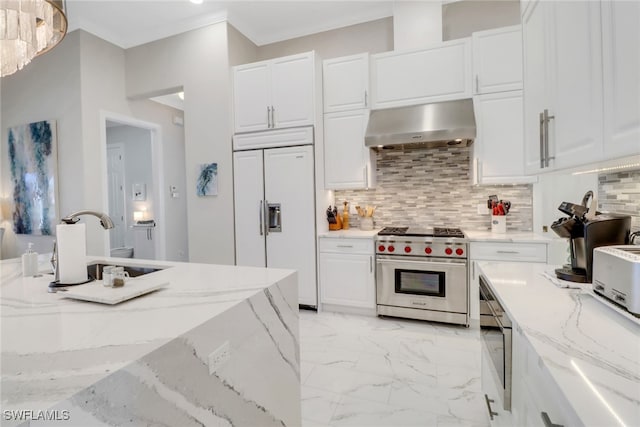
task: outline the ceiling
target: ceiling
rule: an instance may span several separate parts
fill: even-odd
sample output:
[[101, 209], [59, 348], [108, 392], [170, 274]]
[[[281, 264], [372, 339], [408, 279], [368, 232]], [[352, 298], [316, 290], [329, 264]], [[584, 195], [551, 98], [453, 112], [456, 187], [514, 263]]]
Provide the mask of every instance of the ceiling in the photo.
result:
[[393, 1], [331, 1], [327, 0], [305, 1], [224, 1], [204, 0], [203, 4], [197, 5], [187, 0], [133, 0], [129, 1], [109, 0], [66, 0], [66, 10], [70, 31], [80, 28], [125, 49], [225, 20], [229, 22], [258, 46], [382, 18], [393, 15]]

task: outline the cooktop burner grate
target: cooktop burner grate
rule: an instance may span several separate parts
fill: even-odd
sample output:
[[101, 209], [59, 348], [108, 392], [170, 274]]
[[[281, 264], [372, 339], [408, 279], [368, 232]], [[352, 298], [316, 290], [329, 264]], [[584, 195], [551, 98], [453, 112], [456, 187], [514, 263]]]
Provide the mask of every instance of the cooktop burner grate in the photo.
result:
[[460, 228], [446, 227], [438, 227], [422, 229], [419, 229], [407, 227], [385, 227], [377, 234], [380, 236], [415, 236], [419, 237], [423, 236], [430, 237], [440, 237], [461, 238], [466, 237]]
[[385, 227], [377, 234], [380, 235], [404, 235], [407, 231], [409, 227]]
[[465, 237], [463, 232], [458, 228], [436, 227], [434, 227], [434, 236], [439, 237], [456, 237], [463, 238]]

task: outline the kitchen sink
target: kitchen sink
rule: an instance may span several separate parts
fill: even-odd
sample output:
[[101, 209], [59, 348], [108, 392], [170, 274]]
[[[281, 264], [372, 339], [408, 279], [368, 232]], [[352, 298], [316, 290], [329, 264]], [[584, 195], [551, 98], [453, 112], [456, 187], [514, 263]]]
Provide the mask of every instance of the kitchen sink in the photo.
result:
[[125, 272], [128, 272], [129, 277], [136, 277], [148, 274], [165, 269], [167, 267], [153, 267], [131, 266], [124, 265], [116, 263], [111, 263], [95, 262], [87, 265], [87, 270], [89, 277], [95, 280], [102, 280], [102, 274], [104, 267], [111, 266], [119, 266], [123, 267]]

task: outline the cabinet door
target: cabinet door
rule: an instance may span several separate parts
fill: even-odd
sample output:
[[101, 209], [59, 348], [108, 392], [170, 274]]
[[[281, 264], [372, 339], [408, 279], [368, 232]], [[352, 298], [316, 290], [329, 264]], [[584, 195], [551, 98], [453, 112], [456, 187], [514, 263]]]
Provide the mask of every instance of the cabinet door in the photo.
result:
[[522, 89], [522, 36], [521, 25], [498, 29], [478, 32], [473, 33], [472, 37], [474, 80], [474, 93], [479, 94], [517, 90]]
[[604, 150], [606, 158], [614, 158], [630, 155], [640, 154], [640, 3], [636, 1], [603, 1], [602, 6], [603, 67], [604, 79]]
[[327, 114], [324, 118], [324, 141], [325, 189], [348, 189], [369, 188], [368, 178], [370, 165], [371, 150], [364, 146], [364, 136], [368, 119], [368, 109]]
[[154, 237], [155, 230], [151, 227], [134, 227], [134, 258], [151, 260], [155, 259], [155, 244]]
[[300, 304], [317, 306], [316, 277], [315, 207], [314, 198], [314, 170], [313, 147], [309, 145], [296, 147], [278, 148], [265, 150], [265, 203], [271, 204], [275, 203], [280, 205], [281, 230], [277, 232], [269, 232], [267, 236], [267, 267], [293, 269], [298, 271], [299, 295]]
[[449, 42], [442, 43], [432, 47], [404, 52], [392, 52], [373, 55], [371, 72], [372, 108], [377, 109], [465, 98], [471, 97], [471, 48], [469, 39], [462, 39]]
[[321, 303], [326, 304], [331, 304], [364, 308], [376, 308], [373, 255], [368, 255], [341, 253], [320, 253]]
[[234, 153], [234, 194], [236, 265], [247, 266], [266, 267], [266, 261], [264, 227], [264, 204], [263, 151], [259, 150]]
[[548, 101], [548, 89], [547, 82], [549, 73], [547, 59], [547, 41], [548, 37], [547, 30], [549, 2], [542, 0], [532, 1], [531, 0], [522, 19], [523, 47], [524, 107], [525, 169], [528, 174], [535, 173], [541, 170], [541, 151], [542, 147], [541, 140], [542, 136], [541, 132], [540, 115], [545, 108], [549, 108]]
[[473, 145], [474, 156], [477, 160], [477, 184], [494, 184], [523, 183], [536, 181], [535, 177], [524, 176], [523, 108], [523, 102], [522, 91], [512, 91], [478, 96], [474, 97], [474, 109], [476, 117], [477, 135]]
[[233, 88], [235, 133], [269, 129], [269, 113], [267, 109], [271, 103], [270, 77], [269, 62], [262, 62], [234, 67], [233, 72]]
[[366, 108], [368, 101], [369, 73], [369, 68], [368, 53], [332, 59], [323, 61], [323, 90], [324, 112], [327, 113], [340, 111]]
[[272, 99], [273, 117], [272, 121], [276, 128], [312, 125], [314, 121], [314, 58], [312, 52], [307, 54], [297, 55], [276, 59], [271, 62]]
[[548, 2], [553, 9], [551, 34], [553, 42], [549, 49], [552, 67], [552, 98], [548, 108], [555, 118], [549, 122], [549, 155], [556, 158], [550, 162], [555, 169], [586, 164], [602, 160], [602, 68], [600, 22], [600, 3], [592, 1], [561, 2]]

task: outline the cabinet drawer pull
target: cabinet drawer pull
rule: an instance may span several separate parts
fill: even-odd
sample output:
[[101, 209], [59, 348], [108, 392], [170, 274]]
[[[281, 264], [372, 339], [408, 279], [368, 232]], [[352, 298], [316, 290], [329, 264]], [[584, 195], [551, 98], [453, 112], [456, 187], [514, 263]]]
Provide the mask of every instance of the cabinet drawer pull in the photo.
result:
[[544, 122], [545, 124], [544, 114], [541, 112], [539, 115], [539, 121], [540, 153], [540, 169], [544, 168], [545, 163], [544, 134]]
[[373, 273], [373, 256], [370, 256], [370, 273]]
[[337, 245], [337, 247], [342, 248], [353, 248], [353, 245]]
[[541, 412], [541, 417], [545, 426], [546, 427], [563, 427], [563, 425], [558, 424], [554, 424], [550, 419], [549, 415], [545, 412]]
[[364, 93], [364, 106], [367, 107], [368, 107], [368, 97], [367, 90], [365, 90]]
[[494, 400], [488, 398], [487, 394], [485, 394], [485, 399], [488, 411], [490, 418], [490, 420], [494, 420], [494, 416], [496, 416], [499, 414], [496, 412], [492, 411], [491, 404], [492, 403], [494, 403]]
[[501, 254], [518, 254], [521, 252], [517, 251], [501, 250], [499, 250], [495, 252]]

